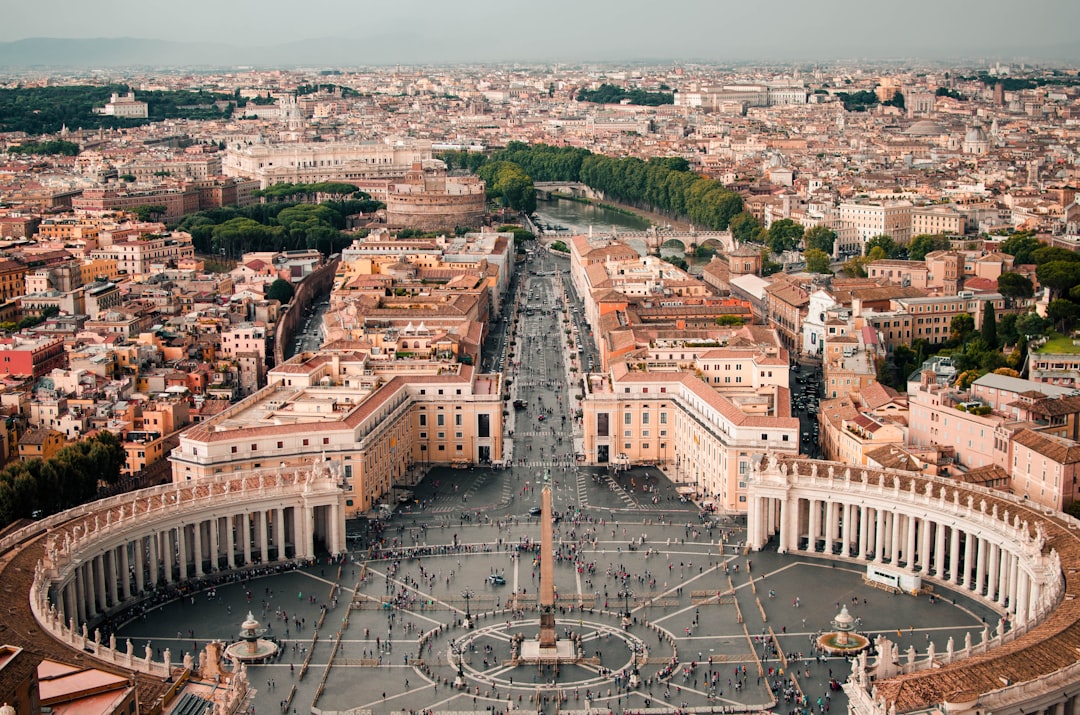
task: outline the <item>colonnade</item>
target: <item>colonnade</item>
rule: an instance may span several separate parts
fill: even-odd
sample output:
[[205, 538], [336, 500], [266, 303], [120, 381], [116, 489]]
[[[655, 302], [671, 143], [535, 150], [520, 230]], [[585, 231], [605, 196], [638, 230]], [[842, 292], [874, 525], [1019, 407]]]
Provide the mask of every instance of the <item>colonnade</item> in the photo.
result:
[[795, 552], [855, 560], [930, 579], [955, 590], [966, 590], [1003, 613], [1013, 613], [1017, 625], [1027, 624], [1045, 605], [1045, 600], [1059, 584], [1049, 575], [1040, 540], [1045, 540], [1034, 523], [1035, 534], [1026, 522], [1041, 515], [1009, 497], [947, 479], [848, 467], [831, 463], [796, 460], [781, 465], [774, 459], [749, 479], [747, 545], [758, 551], [774, 540], [779, 553]]
[[200, 578], [218, 571], [294, 558], [305, 559], [314, 557], [311, 515], [304, 519], [303, 508], [280, 506], [200, 519], [196, 516], [172, 525], [163, 525], [153, 532], [133, 535], [98, 552], [77, 558], [69, 579], [57, 587], [55, 597], [65, 616], [74, 616], [79, 623], [89, 621], [146, 590]]
[[1036, 583], [1018, 555], [1009, 550], [1020, 546], [978, 524], [967, 524], [954, 513], [938, 514], [923, 509], [919, 514], [904, 513], [902, 503], [869, 503], [865, 497], [834, 492], [819, 496], [789, 492], [785, 497], [751, 496], [749, 509], [757, 513], [752, 521], [757, 532], [747, 537], [752, 548], [760, 549], [772, 538], [776, 537], [778, 551], [839, 556], [888, 566], [935, 579], [957, 589], [966, 589], [1025, 620], [1031, 615], [1031, 605], [1039, 600], [1032, 592]]

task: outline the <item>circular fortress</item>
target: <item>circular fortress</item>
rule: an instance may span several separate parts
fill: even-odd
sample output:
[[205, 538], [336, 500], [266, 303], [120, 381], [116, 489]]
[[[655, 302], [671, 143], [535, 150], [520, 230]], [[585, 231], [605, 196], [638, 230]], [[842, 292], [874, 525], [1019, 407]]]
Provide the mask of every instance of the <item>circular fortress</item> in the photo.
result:
[[391, 184], [388, 188], [386, 203], [386, 224], [391, 229], [411, 228], [426, 231], [452, 229], [459, 226], [477, 227], [481, 225], [486, 205], [485, 183], [476, 177], [449, 177], [442, 162], [431, 160], [413, 164], [404, 181]]

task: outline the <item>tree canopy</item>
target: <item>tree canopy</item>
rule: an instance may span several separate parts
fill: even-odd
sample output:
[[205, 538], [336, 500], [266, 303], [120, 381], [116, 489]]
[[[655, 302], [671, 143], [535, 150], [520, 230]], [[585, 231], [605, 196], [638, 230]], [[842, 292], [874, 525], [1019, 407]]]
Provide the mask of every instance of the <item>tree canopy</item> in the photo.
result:
[[279, 301], [283, 305], [290, 302], [295, 294], [294, 288], [290, 282], [282, 278], [278, 278], [269, 285], [266, 290], [265, 295], [267, 299]]
[[829, 255], [820, 249], [812, 248], [805, 251], [804, 255], [807, 271], [812, 273], [825, 274], [832, 274]]
[[951, 242], [947, 237], [941, 234], [920, 234], [912, 238], [908, 246], [908, 260], [921, 261], [925, 260], [926, 255], [932, 252], [940, 250], [947, 250], [951, 248]]
[[788, 218], [775, 221], [769, 226], [767, 244], [774, 254], [778, 254], [794, 249], [803, 238], [804, 226]]
[[836, 232], [824, 225], [818, 225], [806, 230], [803, 235], [803, 242], [806, 249], [816, 249], [822, 251], [827, 254], [832, 254], [834, 244], [837, 237]]
[[581, 89], [576, 96], [577, 101], [605, 104], [617, 104], [625, 102], [633, 105], [654, 106], [674, 104], [674, 93], [662, 92], [650, 92], [637, 88], [628, 90], [614, 85], [606, 83], [594, 90]]

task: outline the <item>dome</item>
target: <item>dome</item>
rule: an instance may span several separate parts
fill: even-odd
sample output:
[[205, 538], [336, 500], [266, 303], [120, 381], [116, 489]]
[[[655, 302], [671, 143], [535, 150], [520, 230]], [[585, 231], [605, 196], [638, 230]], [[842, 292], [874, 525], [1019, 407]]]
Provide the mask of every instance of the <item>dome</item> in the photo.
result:
[[987, 136], [983, 129], [980, 125], [974, 125], [967, 130], [964, 141], [967, 142], [984, 142], [988, 141]]
[[914, 123], [906, 129], [903, 133], [910, 136], [929, 136], [945, 134], [947, 131], [942, 125], [930, 120], [921, 120]]

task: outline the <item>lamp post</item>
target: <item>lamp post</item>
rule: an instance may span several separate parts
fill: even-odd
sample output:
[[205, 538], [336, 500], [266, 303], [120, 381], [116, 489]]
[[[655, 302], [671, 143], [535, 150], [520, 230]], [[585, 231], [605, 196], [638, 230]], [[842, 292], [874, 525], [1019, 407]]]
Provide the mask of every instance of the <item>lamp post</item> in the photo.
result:
[[466, 681], [463, 667], [464, 647], [453, 643], [451, 645], [451, 652], [457, 656], [457, 672], [453, 683], [455, 688], [460, 690], [466, 688]]
[[629, 605], [629, 598], [633, 595], [629, 588], [624, 588], [622, 592], [624, 600], [624, 610], [622, 616], [622, 624], [624, 629], [628, 629], [631, 623], [631, 613]]
[[461, 595], [464, 599], [466, 604], [466, 611], [464, 623], [465, 628], [470, 629], [474, 628], [470, 609], [470, 599], [474, 596], [474, 592], [470, 589], [467, 588], [462, 591]]

